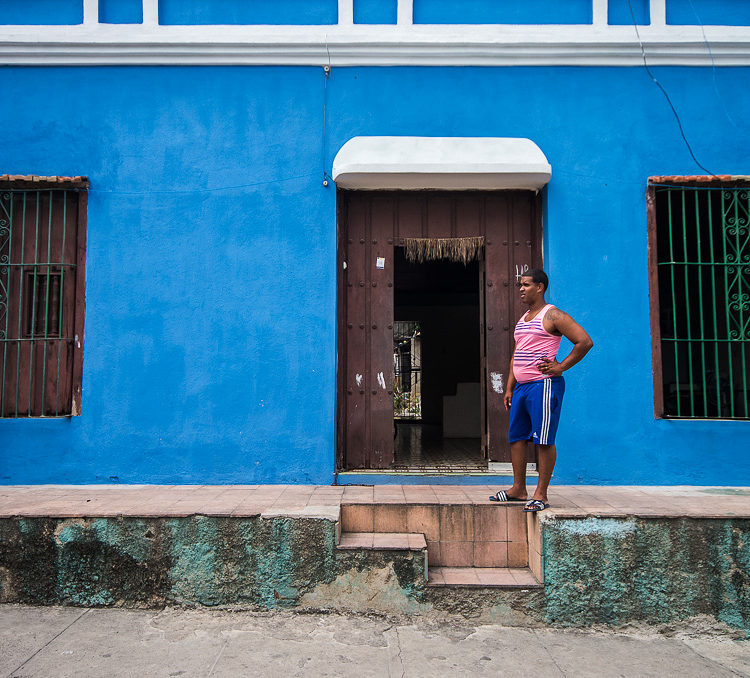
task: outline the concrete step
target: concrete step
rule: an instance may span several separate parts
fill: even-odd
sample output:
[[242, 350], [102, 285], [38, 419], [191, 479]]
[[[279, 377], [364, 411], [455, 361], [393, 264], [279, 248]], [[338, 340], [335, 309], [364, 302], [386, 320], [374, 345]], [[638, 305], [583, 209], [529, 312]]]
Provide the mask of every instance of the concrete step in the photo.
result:
[[428, 572], [428, 586], [435, 587], [486, 588], [524, 589], [542, 588], [542, 585], [529, 568], [434, 567], [429, 567]]
[[397, 500], [341, 503], [341, 530], [348, 533], [403, 533], [422, 534], [426, 538], [430, 564], [434, 566], [496, 568], [521, 568], [529, 566], [529, 516], [523, 512], [523, 504], [494, 504], [486, 500], [469, 501], [465, 499], [450, 499], [451, 503], [430, 502], [414, 496], [416, 503], [404, 503]]
[[423, 534], [413, 533], [397, 533], [351, 532], [341, 532], [338, 548], [344, 550], [356, 550], [360, 549], [377, 550], [405, 550], [426, 551], [427, 543]]

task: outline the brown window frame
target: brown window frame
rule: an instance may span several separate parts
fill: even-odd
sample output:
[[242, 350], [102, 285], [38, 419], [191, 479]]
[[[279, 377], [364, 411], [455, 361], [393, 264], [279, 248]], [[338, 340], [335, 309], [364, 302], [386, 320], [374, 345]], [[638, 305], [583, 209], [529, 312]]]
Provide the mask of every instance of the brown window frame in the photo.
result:
[[[8, 175], [0, 175], [0, 195], [12, 192], [49, 192], [50, 207], [49, 222], [53, 222], [52, 199], [53, 193], [66, 192], [66, 199], [76, 210], [76, 227], [75, 242], [61, 250], [61, 262], [59, 266], [49, 261], [53, 256], [47, 251], [48, 263], [40, 262], [45, 270], [35, 276], [52, 278], [60, 273], [61, 267], [71, 266], [68, 262], [75, 261], [75, 292], [71, 303], [73, 316], [69, 329], [73, 329], [68, 342], [70, 353], [66, 363], [64, 379], [60, 377], [60, 358], [58, 353], [57, 362], [58, 376], [52, 382], [59, 393], [60, 385], [69, 380], [69, 388], [64, 388], [65, 406], [59, 409], [56, 401], [54, 413], [50, 412], [51, 390], [46, 384], [53, 378], [47, 373], [40, 387], [31, 369], [23, 373], [24, 379], [28, 377], [39, 397], [28, 395], [28, 412], [21, 412], [16, 401], [14, 413], [5, 410], [8, 406], [7, 382], [9, 373], [3, 365], [3, 351], [0, 351], [0, 367], [3, 371], [3, 379], [0, 387], [4, 405], [0, 418], [65, 418], [81, 415], [85, 312], [85, 303], [87, 223], [87, 212], [89, 180], [85, 177], [51, 177]], [[9, 313], [11, 301], [21, 308], [21, 325], [17, 330], [25, 340], [49, 341], [61, 340], [59, 332], [47, 332], [45, 336], [36, 331], [30, 314], [39, 312], [27, 310], [22, 304], [27, 300], [12, 297], [14, 290], [6, 290]], [[33, 270], [37, 267], [36, 260], [27, 272], [24, 254], [20, 253], [21, 259], [17, 262], [9, 261], [3, 272], [6, 285], [11, 279], [11, 269], [15, 266], [20, 268], [19, 280], [28, 275], [34, 276]], [[59, 329], [62, 325], [62, 315], [56, 319]], [[8, 338], [3, 333], [3, 338], [13, 343], [20, 340]], [[1, 329], [4, 333], [8, 325], [9, 318]], [[64, 308], [62, 300], [59, 309]]]
[[[666, 176], [649, 176], [647, 187], [647, 247], [650, 321], [654, 407], [654, 417], [658, 419], [689, 420], [709, 421], [726, 420], [721, 417], [709, 417], [694, 415], [675, 416], [666, 413], [664, 398], [664, 377], [662, 349], [660, 294], [658, 268], [657, 219], [656, 202], [656, 190], [660, 187], [691, 188], [750, 188], [750, 176], [714, 175], [702, 175], [682, 176], [668, 175]], [[743, 419], [732, 418], [732, 422]]]

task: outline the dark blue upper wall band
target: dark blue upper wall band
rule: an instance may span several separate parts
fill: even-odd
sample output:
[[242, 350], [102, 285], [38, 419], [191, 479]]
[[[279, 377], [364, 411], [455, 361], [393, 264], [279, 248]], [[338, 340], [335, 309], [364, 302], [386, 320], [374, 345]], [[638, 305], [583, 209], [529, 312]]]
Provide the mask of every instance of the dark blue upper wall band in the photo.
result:
[[750, 25], [750, 2], [746, 0], [666, 0], [666, 18], [667, 24], [678, 25], [724, 25], [743, 26]]
[[633, 25], [634, 18], [636, 25], [646, 25], [650, 24], [650, 0], [609, 0], [608, 5], [608, 25]]
[[354, 24], [396, 24], [397, 20], [397, 12], [398, 0], [354, 0], [353, 7]]
[[414, 24], [592, 24], [592, 0], [567, 0], [563, 2], [546, 0], [526, 0], [522, 3], [515, 0], [463, 0], [459, 2], [452, 0], [414, 0]]
[[1, 0], [0, 5], [0, 25], [74, 25], [83, 23], [83, 0]]
[[255, 0], [159, 0], [159, 23], [165, 25], [320, 25], [336, 24], [338, 20], [338, 4], [336, 0]]
[[99, 20], [101, 23], [122, 24], [139, 24], [143, 22], [143, 4], [142, 0], [99, 0]]
[[[164, 25], [335, 25], [338, 21], [338, 0], [159, 0], [159, 22]], [[415, 24], [564, 24], [591, 24], [593, 19], [593, 0], [461, 0], [413, 0], [413, 19]], [[750, 0], [666, 0], [666, 22], [670, 25], [719, 25], [750, 26]], [[83, 0], [0, 0], [0, 25], [74, 25], [83, 23]], [[354, 23], [359, 24], [396, 24], [398, 0], [353, 0]], [[650, 19], [650, 0], [608, 0], [607, 20], [610, 25], [629, 25], [634, 21], [639, 25], [649, 25]], [[140, 24], [143, 19], [142, 0], [99, 0], [99, 22], [114, 24]]]

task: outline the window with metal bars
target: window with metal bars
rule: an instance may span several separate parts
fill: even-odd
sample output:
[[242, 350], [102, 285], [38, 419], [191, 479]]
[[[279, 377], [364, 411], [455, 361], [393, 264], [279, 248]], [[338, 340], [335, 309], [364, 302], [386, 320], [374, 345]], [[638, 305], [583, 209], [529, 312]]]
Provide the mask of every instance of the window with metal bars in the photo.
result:
[[750, 234], [750, 184], [736, 180], [701, 177], [653, 177], [648, 187], [649, 248], [655, 403], [657, 417], [704, 419], [750, 419]]
[[421, 336], [420, 325], [418, 321], [394, 321], [393, 328], [394, 385], [394, 419], [421, 419], [421, 397], [422, 393], [421, 384]]
[[0, 368], [2, 372], [2, 388], [0, 392], [0, 416], [5, 418], [24, 417], [59, 417], [80, 414], [83, 338], [85, 262], [85, 231], [87, 195], [87, 181], [83, 178], [0, 177]]

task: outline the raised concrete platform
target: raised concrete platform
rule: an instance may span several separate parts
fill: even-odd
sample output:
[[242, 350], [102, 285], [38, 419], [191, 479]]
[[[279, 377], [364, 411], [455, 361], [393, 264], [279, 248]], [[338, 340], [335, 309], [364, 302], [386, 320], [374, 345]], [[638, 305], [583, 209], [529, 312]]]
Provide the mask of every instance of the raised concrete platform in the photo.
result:
[[[501, 488], [494, 485], [455, 486], [443, 485], [314, 486], [304, 485], [181, 485], [173, 486], [151, 485], [58, 485], [0, 486], [0, 517], [110, 517], [114, 516], [145, 517], [183, 517], [196, 514], [219, 516], [248, 517], [262, 515], [333, 515], [341, 504], [469, 504], [499, 506], [488, 501], [488, 496]], [[550, 490], [551, 508], [543, 513], [560, 517], [609, 516], [732, 518], [750, 518], [750, 488], [678, 486], [553, 486]]]
[[41, 604], [162, 606], [171, 603], [195, 605], [238, 605], [261, 609], [295, 607], [417, 613], [434, 609], [522, 624], [551, 623], [578, 627], [593, 623], [662, 622], [706, 613], [739, 628], [750, 629], [750, 489], [683, 487], [554, 487], [550, 496], [552, 507], [538, 514], [523, 514], [521, 504], [498, 505], [487, 500], [498, 486], [395, 485], [375, 486], [97, 486], [0, 486], [0, 601]]

